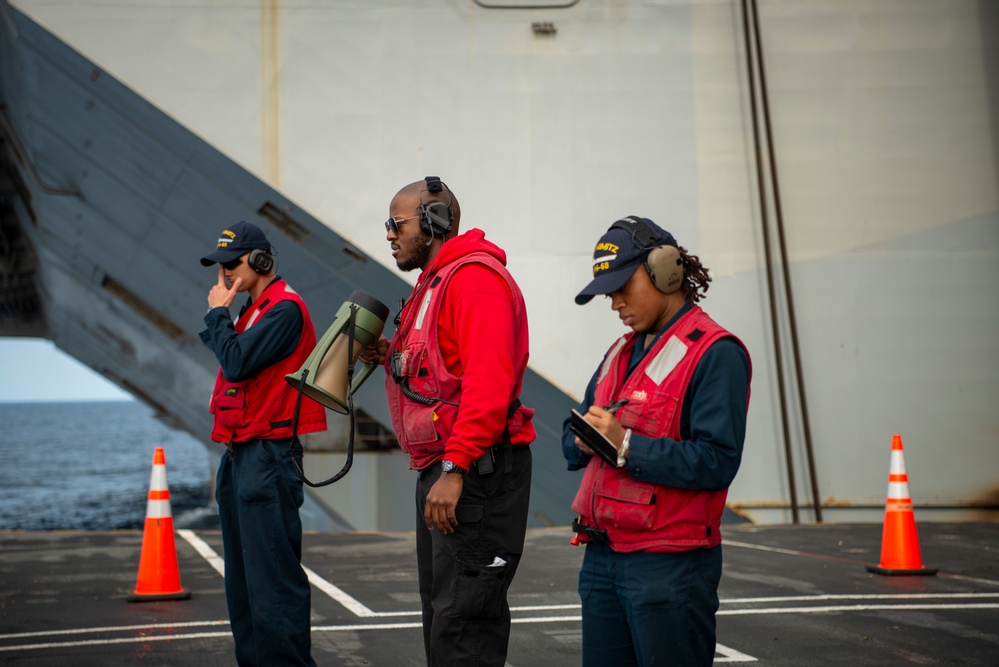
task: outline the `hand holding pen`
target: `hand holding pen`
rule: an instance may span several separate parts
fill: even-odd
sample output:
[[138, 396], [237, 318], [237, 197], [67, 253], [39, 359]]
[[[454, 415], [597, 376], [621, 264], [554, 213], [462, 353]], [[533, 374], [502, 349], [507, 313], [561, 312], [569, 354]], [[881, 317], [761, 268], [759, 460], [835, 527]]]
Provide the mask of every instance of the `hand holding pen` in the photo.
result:
[[[583, 418], [617, 447], [623, 442], [625, 430], [614, 414], [628, 403], [628, 399], [621, 399], [603, 407], [591, 406]], [[577, 436], [576, 443], [584, 453], [590, 454], [594, 453], [589, 448], [582, 444]]]
[[629, 403], [628, 399], [622, 399], [613, 402], [608, 405], [602, 408], [613, 415], [615, 415], [617, 411]]

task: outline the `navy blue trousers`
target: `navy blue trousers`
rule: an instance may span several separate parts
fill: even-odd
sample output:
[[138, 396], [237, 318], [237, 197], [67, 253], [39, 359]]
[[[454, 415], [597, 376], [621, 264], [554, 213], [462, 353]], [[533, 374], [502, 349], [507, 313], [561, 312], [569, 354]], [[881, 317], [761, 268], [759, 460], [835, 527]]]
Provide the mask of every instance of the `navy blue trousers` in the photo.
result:
[[[445, 535], [436, 530], [428, 530], [424, 518], [426, 496], [441, 474], [440, 463], [420, 471], [416, 493], [416, 541], [425, 651], [428, 667], [503, 667], [507, 655], [511, 621], [506, 592], [517, 571], [525, 541], [532, 472], [532, 458], [529, 446], [512, 446], [512, 468], [506, 472], [503, 447], [495, 447], [496, 461], [494, 472], [481, 476], [476, 466], [465, 476], [461, 495], [455, 511], [458, 524], [453, 533]], [[501, 565], [492, 565], [497, 557], [505, 562]]]
[[579, 579], [579, 591], [582, 602], [583, 667], [628, 667], [639, 666], [709, 667], [714, 661], [716, 638], [715, 614], [719, 605], [717, 590], [721, 576], [722, 560], [721, 547], [671, 553], [652, 553], [648, 552], [616, 553], [608, 545], [587, 544]]
[[[238, 664], [243, 667], [316, 666], [311, 656], [310, 623], [311, 588], [301, 564], [302, 526], [298, 511], [304, 500], [303, 485], [293, 465], [289, 439], [277, 440], [257, 440], [239, 444], [233, 449], [231, 462], [228, 454], [222, 456], [216, 479], [216, 492], [224, 548], [226, 597]], [[301, 466], [303, 448], [297, 443], [294, 456]]]

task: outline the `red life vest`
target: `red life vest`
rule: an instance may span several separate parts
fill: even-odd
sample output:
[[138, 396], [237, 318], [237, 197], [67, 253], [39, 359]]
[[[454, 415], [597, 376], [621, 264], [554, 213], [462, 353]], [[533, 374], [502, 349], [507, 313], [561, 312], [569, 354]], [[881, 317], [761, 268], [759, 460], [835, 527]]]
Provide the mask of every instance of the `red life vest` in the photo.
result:
[[[447, 286], [455, 271], [466, 264], [477, 262], [489, 267], [505, 280], [513, 297], [514, 331], [523, 331], [526, 326], [526, 309], [518, 286], [502, 263], [486, 252], [471, 252], [446, 265], [432, 276], [427, 276], [422, 301], [408, 305], [419, 309], [415, 312], [408, 312], [392, 343], [386, 362], [388, 373], [385, 382], [388, 408], [400, 446], [411, 458], [411, 469], [420, 470], [434, 463], [441, 457], [457, 417], [462, 391], [462, 378], [452, 375], [448, 370], [439, 347], [438, 336], [438, 316]], [[533, 416], [534, 410], [521, 405], [507, 421], [510, 436], [516, 435]], [[425, 403], [405, 395], [402, 385], [393, 378], [392, 351], [400, 352], [394, 371], [406, 379], [410, 392], [428, 398]], [[526, 354], [527, 340], [517, 339], [515, 343], [517, 356]]]
[[[276, 280], [267, 286], [255, 303], [235, 321], [234, 327], [237, 334], [242, 334], [277, 304], [286, 301], [294, 301], [301, 311], [303, 328], [298, 344], [292, 353], [248, 379], [238, 382], [231, 382], [225, 379], [220, 368], [210, 405], [210, 411], [214, 416], [212, 440], [219, 443], [244, 442], [256, 439], [278, 439], [291, 437], [297, 393], [285, 379], [284, 375], [296, 373], [316, 345], [316, 335], [308, 309], [301, 297], [283, 280]], [[324, 406], [303, 395], [298, 424], [298, 434], [327, 430]]]
[[[572, 507], [584, 525], [606, 531], [612, 549], [619, 552], [647, 551], [670, 552], [714, 547], [721, 542], [720, 523], [728, 490], [691, 490], [665, 486], [633, 479], [626, 467], [615, 468], [594, 455], [588, 464]], [[723, 337], [734, 337], [694, 305], [656, 343], [628, 376], [627, 370], [637, 335], [631, 331], [617, 341], [608, 354], [600, 369], [595, 389], [594, 405], [606, 405], [618, 399], [628, 399], [629, 403], [615, 414], [621, 424], [635, 433], [652, 438], [668, 437], [681, 443], [680, 424], [684, 397], [698, 363], [711, 344]]]

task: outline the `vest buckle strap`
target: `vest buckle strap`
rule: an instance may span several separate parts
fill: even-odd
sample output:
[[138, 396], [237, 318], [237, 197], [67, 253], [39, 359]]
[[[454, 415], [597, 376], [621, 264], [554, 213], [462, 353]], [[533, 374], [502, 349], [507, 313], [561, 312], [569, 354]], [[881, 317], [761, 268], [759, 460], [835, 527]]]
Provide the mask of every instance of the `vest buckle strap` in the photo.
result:
[[[512, 443], [509, 428], [509, 423], [507, 423], [500, 441], [490, 446], [473, 464], [480, 475], [488, 475], [494, 473], [497, 453], [502, 453], [504, 460], [504, 472], [510, 472], [512, 468]], [[507, 420], [510, 420], [522, 404], [519, 397], [514, 399], [508, 407]]]
[[578, 519], [574, 519], [572, 523], [572, 532], [584, 535], [587, 539], [587, 541], [596, 544], [610, 544], [609, 537], [607, 531], [587, 526], [581, 523]]
[[473, 462], [473, 466], [476, 468], [479, 475], [488, 475], [493, 473], [495, 469], [494, 466], [495, 460], [494, 445], [488, 448], [484, 454], [480, 458]]

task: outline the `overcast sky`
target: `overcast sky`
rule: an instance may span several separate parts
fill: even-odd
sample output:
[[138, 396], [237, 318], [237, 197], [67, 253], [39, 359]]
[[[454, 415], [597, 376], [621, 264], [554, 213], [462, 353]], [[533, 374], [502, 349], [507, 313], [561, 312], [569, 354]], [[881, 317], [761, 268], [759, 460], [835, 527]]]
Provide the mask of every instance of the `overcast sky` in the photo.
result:
[[112, 400], [130, 400], [131, 396], [70, 356], [57, 349], [51, 341], [25, 338], [0, 338], [0, 402], [85, 401]]

